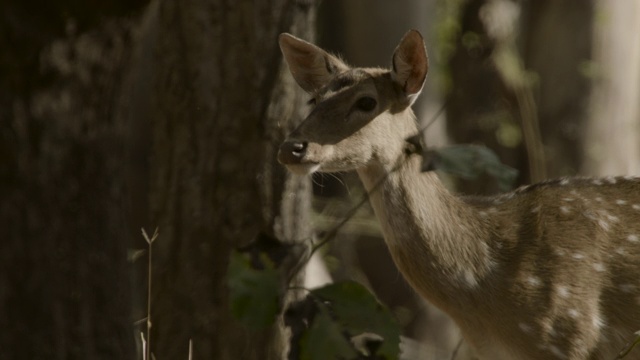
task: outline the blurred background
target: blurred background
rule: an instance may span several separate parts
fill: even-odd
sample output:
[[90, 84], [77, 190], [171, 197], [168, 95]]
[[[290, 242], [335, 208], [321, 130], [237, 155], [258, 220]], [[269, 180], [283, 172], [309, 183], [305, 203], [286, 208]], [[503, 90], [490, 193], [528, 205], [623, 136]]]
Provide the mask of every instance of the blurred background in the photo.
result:
[[[339, 221], [359, 199], [363, 189], [353, 174], [299, 178], [286, 173], [275, 159], [279, 143], [308, 113], [307, 99], [290, 77], [277, 45], [278, 33], [289, 32], [341, 55], [354, 66], [389, 66], [394, 48], [407, 29], [416, 28], [424, 35], [431, 64], [426, 87], [414, 107], [421, 122], [429, 122], [442, 107], [446, 112], [424, 133], [427, 147], [461, 143], [485, 145], [497, 153], [501, 161], [519, 170], [516, 186], [559, 176], [640, 175], [640, 2], [596, 0], [321, 0], [137, 0], [101, 2], [6, 0], [0, 4], [0, 318], [0, 359], [142, 359], [141, 332], [146, 333], [149, 249], [140, 228], [160, 233], [153, 245], [152, 308], [151, 348], [157, 359], [186, 359], [191, 338], [194, 359], [281, 359], [287, 332], [280, 323], [261, 331], [248, 330], [230, 315], [226, 275], [231, 250], [248, 244], [259, 233], [271, 234], [289, 245], [310, 238]], [[363, 207], [321, 256], [312, 261], [306, 275], [292, 281], [310, 287], [341, 279], [354, 279], [364, 284], [392, 310], [411, 344], [407, 359], [449, 359], [461, 336], [446, 316], [419, 299], [394, 268], [369, 207]], [[495, 180], [488, 177], [472, 180], [448, 179], [453, 189], [464, 194], [493, 194], [499, 190]]]

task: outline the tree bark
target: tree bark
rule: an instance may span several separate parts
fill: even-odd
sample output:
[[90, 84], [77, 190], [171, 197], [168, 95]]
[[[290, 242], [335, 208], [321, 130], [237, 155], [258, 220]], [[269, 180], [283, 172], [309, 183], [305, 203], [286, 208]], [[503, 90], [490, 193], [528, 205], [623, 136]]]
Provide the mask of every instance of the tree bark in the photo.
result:
[[[230, 251], [252, 240], [258, 232], [264, 231], [292, 241], [308, 238], [309, 234], [305, 220], [309, 207], [310, 186], [308, 180], [290, 177], [275, 160], [277, 147], [294, 122], [301, 118], [303, 99], [293, 85], [283, 64], [277, 42], [277, 35], [285, 30], [308, 39], [312, 34], [315, 5], [312, 1], [244, 1], [202, 0], [184, 1], [168, 0], [152, 4], [145, 14], [138, 40], [141, 51], [137, 54], [126, 87], [135, 99], [123, 105], [123, 114], [141, 130], [147, 128], [145, 133], [137, 132], [136, 139], [150, 143], [147, 179], [149, 191], [148, 204], [149, 223], [159, 227], [160, 236], [154, 244], [151, 349], [159, 359], [185, 359], [189, 340], [193, 339], [195, 359], [280, 359], [284, 350], [282, 328], [278, 325], [263, 331], [249, 331], [230, 315], [226, 275]], [[145, 188], [134, 179], [141, 178], [135, 175], [131, 186]], [[149, 93], [140, 95], [141, 88]]]
[[290, 177], [274, 160], [278, 144], [305, 110], [303, 99], [283, 65], [277, 44], [277, 34], [285, 30], [311, 40], [316, 3], [302, 0], [249, 1], [195, 0], [189, 2], [156, 0], [140, 11], [141, 1], [96, 5], [96, 9], [66, 2], [44, 5], [48, 18], [28, 10], [35, 5], [29, 1], [2, 3], [0, 74], [0, 270], [0, 319], [8, 331], [0, 332], [0, 359], [141, 359], [135, 348], [141, 328], [133, 325], [144, 313], [146, 264], [138, 258], [135, 269], [126, 261], [132, 250], [147, 248], [139, 229], [159, 227], [161, 235], [154, 244], [153, 307], [151, 345], [157, 359], [186, 359], [189, 339], [193, 339], [195, 359], [281, 359], [285, 336], [280, 325], [258, 333], [246, 329], [231, 317], [226, 284], [226, 270], [231, 249], [251, 241], [258, 231], [265, 231], [291, 241], [309, 238], [307, 223], [310, 187], [308, 180]]
[[25, 4], [4, 3], [2, 7], [4, 20], [2, 50], [0, 93], [0, 226], [2, 230], [0, 245], [0, 318], [4, 329], [0, 334], [0, 359], [132, 359], [135, 353], [131, 315], [130, 267], [127, 261], [127, 238], [122, 208], [124, 200], [122, 125], [113, 115], [112, 109], [117, 101], [120, 81], [130, 54], [131, 23], [125, 19], [105, 21], [101, 26], [92, 23], [81, 31], [71, 18], [66, 24], [66, 36], [56, 12], [45, 22], [39, 22], [37, 15], [24, 11]]

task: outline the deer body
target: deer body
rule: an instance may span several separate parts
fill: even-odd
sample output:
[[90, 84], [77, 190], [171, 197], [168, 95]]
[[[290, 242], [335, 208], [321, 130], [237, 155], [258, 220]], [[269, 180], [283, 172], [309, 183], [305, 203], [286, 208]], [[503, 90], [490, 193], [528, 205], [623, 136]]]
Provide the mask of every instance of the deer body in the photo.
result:
[[451, 316], [480, 359], [611, 359], [640, 327], [640, 180], [636, 178], [564, 179], [533, 185], [494, 198], [462, 198], [449, 193], [434, 173], [420, 173], [420, 156], [406, 153], [406, 139], [419, 132], [410, 106], [421, 90], [426, 76], [428, 64], [421, 36], [412, 30], [404, 37], [393, 56], [393, 69], [351, 69], [338, 59], [311, 44], [287, 35], [281, 35], [280, 44], [295, 80], [313, 96], [316, 107], [281, 147], [278, 159], [294, 172], [306, 174], [316, 171], [356, 170], [367, 191], [391, 254], [400, 271], [418, 293]]

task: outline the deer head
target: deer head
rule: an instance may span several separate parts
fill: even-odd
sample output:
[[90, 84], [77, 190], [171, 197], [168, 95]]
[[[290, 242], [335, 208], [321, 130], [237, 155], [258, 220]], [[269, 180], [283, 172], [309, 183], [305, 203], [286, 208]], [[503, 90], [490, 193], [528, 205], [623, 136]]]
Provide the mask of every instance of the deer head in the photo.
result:
[[296, 81], [312, 98], [310, 102], [314, 107], [308, 116], [280, 147], [278, 160], [292, 171], [299, 174], [307, 174], [317, 171], [327, 172], [351, 170], [370, 165], [373, 161], [382, 165], [392, 165], [403, 150], [405, 138], [415, 134], [416, 130], [415, 119], [410, 107], [421, 91], [428, 71], [428, 58], [422, 37], [416, 30], [411, 30], [403, 38], [393, 54], [391, 70], [371, 68], [351, 68], [338, 58], [311, 44], [288, 34], [281, 34], [279, 40], [280, 47], [292, 74]]

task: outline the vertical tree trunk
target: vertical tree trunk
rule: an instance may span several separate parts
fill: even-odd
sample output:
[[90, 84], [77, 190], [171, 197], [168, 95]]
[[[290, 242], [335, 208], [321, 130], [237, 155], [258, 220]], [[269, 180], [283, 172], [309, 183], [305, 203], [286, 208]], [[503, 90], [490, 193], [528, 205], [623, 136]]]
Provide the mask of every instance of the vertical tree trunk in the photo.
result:
[[[127, 84], [135, 101], [123, 105], [123, 117], [148, 125], [148, 132], [136, 137], [150, 142], [149, 181], [149, 222], [159, 227], [160, 236], [154, 244], [153, 308], [152, 349], [158, 359], [186, 359], [189, 338], [193, 340], [195, 359], [280, 359], [283, 349], [278, 326], [262, 331], [250, 331], [231, 318], [226, 283], [226, 271], [231, 250], [247, 243], [260, 231], [276, 233], [289, 240], [300, 240], [309, 236], [304, 217], [309, 209], [309, 180], [289, 177], [275, 161], [277, 147], [294, 120], [299, 120], [303, 102], [300, 94], [288, 86], [276, 36], [284, 30], [309, 39], [312, 33], [315, 5], [313, 1], [291, 0], [257, 1], [194, 0], [188, 1], [166, 0], [153, 4], [146, 13], [138, 39], [142, 51], [137, 54]], [[141, 97], [140, 89], [150, 91]]]
[[255, 333], [244, 328], [230, 317], [226, 285], [226, 271], [230, 249], [247, 242], [261, 229], [294, 241], [308, 237], [305, 219], [309, 205], [309, 182], [288, 176], [275, 161], [276, 146], [304, 109], [302, 101], [282, 63], [276, 41], [278, 32], [289, 31], [308, 39], [313, 31], [314, 1], [224, 1], [220, 0], [154, 1], [143, 11], [139, 25], [130, 13], [140, 8], [142, 1], [115, 2], [86, 9], [83, 4], [38, 4], [48, 17], [30, 11], [34, 5], [30, 0], [1, 3], [0, 70], [0, 268], [0, 319], [7, 330], [0, 332], [0, 359], [137, 359], [134, 345], [140, 334], [134, 332], [133, 299], [141, 298], [147, 288], [134, 279], [139, 296], [131, 296], [132, 270], [127, 261], [128, 249], [146, 247], [138, 229], [160, 227], [160, 237], [154, 245], [153, 349], [159, 359], [186, 359], [188, 339], [194, 339], [194, 359], [264, 359], [281, 357], [283, 336], [266, 331]]
[[0, 333], [0, 359], [132, 359], [135, 355], [131, 316], [131, 295], [125, 224], [121, 205], [124, 199], [122, 125], [112, 114], [118, 96], [120, 80], [130, 53], [130, 21], [107, 21], [101, 26], [79, 32], [73, 20], [68, 20], [66, 37], [58, 26], [58, 13], [53, 12], [46, 22], [39, 22], [36, 15], [22, 11], [22, 6], [6, 2], [2, 7], [4, 37], [0, 39], [2, 51], [0, 97], [0, 317], [4, 329]]
[[596, 1], [596, 10], [599, 15], [594, 31], [594, 60], [598, 71], [592, 99], [592, 111], [588, 121], [584, 146], [585, 160], [584, 173], [598, 175], [627, 174], [640, 174], [640, 101], [640, 28], [640, 3], [633, 1]]
[[592, 49], [593, 3], [589, 1], [564, 1], [542, 0], [531, 2], [525, 9], [524, 34], [524, 59], [527, 69], [535, 72], [537, 80], [535, 93], [548, 172], [550, 178], [578, 174], [583, 158], [584, 131], [589, 108], [588, 104], [591, 91], [592, 80], [588, 73]]

